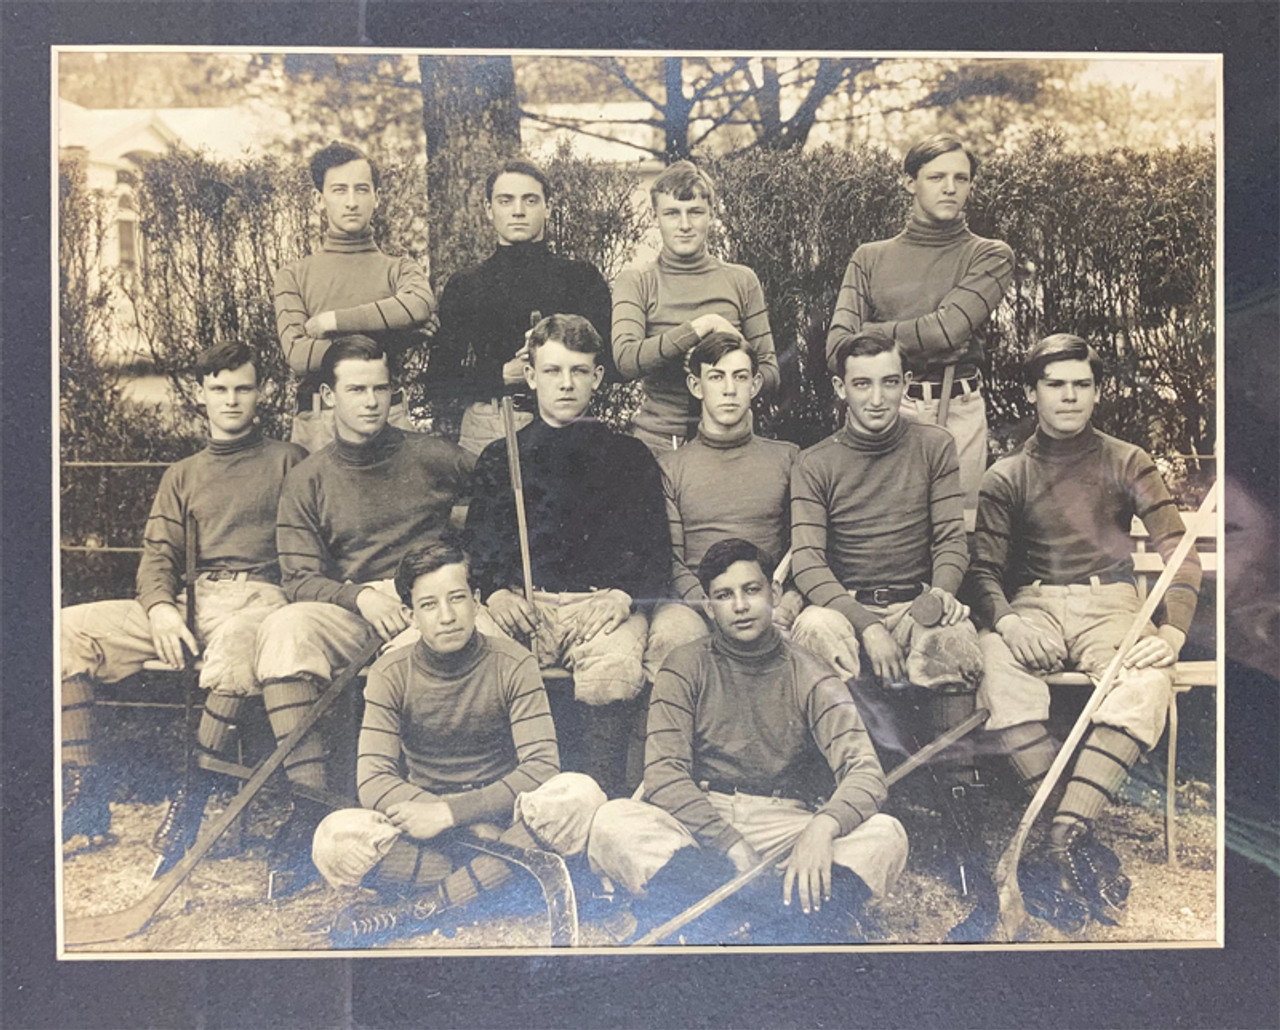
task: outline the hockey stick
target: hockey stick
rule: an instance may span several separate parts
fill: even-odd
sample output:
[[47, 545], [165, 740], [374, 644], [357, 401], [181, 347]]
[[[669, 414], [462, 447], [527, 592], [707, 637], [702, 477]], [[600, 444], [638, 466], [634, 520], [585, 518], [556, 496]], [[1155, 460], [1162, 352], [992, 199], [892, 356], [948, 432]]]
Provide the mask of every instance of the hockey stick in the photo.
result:
[[496, 840], [487, 840], [473, 835], [460, 839], [464, 845], [524, 869], [537, 880], [547, 907], [550, 925], [550, 938], [552, 947], [577, 947], [579, 938], [579, 928], [575, 891], [564, 859], [556, 853], [534, 848], [522, 848]]
[[[755, 866], [737, 875], [688, 908], [634, 942], [630, 947], [644, 947], [658, 944], [755, 880], [789, 853], [799, 835], [798, 833], [780, 842], [765, 852]], [[986, 708], [979, 708], [963, 721], [942, 734], [898, 765], [886, 777], [886, 786], [892, 786], [925, 764], [948, 747], [985, 723], [990, 714]]]
[[946, 365], [944, 370], [936, 425], [945, 429], [951, 403], [951, 396], [954, 385], [956, 370], [956, 365], [952, 363]]
[[1089, 729], [1093, 715], [1113, 685], [1127, 653], [1136, 643], [1193, 546], [1200, 530], [1213, 515], [1216, 504], [1216, 482], [1190, 521], [1160, 576], [1134, 617], [1130, 627], [1118, 645], [1117, 650], [1033, 796], [1009, 844], [998, 860], [994, 877], [999, 899], [999, 927], [1005, 941], [1011, 942], [1027, 915], [1017, 876], [1022, 851], [1031, 828], [1079, 744]]
[[64, 923], [64, 944], [71, 947], [119, 940], [139, 933], [215, 843], [245, 809], [262, 787], [324, 713], [357, 677], [360, 672], [377, 653], [384, 641], [376, 637], [357, 653], [350, 663], [316, 700], [294, 729], [256, 769], [252, 776], [224, 811], [208, 825], [178, 864], [160, 878], [140, 900], [126, 909], [95, 916], [67, 918]]

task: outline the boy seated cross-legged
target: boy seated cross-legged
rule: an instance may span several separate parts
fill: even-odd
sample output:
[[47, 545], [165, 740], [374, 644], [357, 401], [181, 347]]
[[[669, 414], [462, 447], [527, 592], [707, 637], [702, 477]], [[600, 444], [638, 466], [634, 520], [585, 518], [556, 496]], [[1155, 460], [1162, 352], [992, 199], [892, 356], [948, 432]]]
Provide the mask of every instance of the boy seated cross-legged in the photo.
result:
[[606, 798], [590, 776], [560, 772], [555, 730], [536, 661], [526, 649], [505, 638], [483, 634], [475, 628], [480, 602], [470, 583], [467, 556], [452, 543], [443, 541], [408, 552], [396, 572], [395, 586], [422, 638], [385, 654], [369, 673], [358, 756], [358, 789], [362, 808], [333, 812], [317, 827], [312, 850], [314, 863], [332, 886], [373, 888], [379, 899], [347, 908], [331, 927], [331, 940], [340, 947], [363, 946], [428, 930], [441, 915], [507, 883], [512, 871], [503, 860], [467, 849], [458, 838], [468, 832], [522, 848], [543, 848], [568, 856], [584, 851], [593, 813]]

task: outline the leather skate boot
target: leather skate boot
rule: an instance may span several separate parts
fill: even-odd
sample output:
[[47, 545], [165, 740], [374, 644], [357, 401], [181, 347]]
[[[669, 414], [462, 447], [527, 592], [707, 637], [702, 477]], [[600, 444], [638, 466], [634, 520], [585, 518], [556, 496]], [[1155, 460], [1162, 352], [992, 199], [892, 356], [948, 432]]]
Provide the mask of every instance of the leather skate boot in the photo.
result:
[[336, 948], [344, 949], [370, 947], [392, 940], [414, 936], [430, 931], [439, 915], [449, 907], [439, 887], [389, 903], [377, 902], [352, 905], [338, 914], [329, 931], [330, 942]]
[[1076, 822], [1071, 824], [1060, 840], [1051, 842], [1045, 849], [1043, 860], [1030, 868], [1023, 894], [1028, 912], [1067, 933], [1079, 933], [1092, 917], [1105, 925], [1117, 925], [1113, 914], [1121, 908], [1127, 899], [1129, 883], [1114, 852], [1094, 840], [1087, 824]]
[[268, 884], [267, 895], [269, 900], [279, 900], [297, 893], [318, 879], [320, 874], [311, 857], [312, 843], [316, 828], [329, 811], [327, 807], [311, 800], [295, 796], [293, 800], [293, 811], [272, 840], [268, 858]]
[[181, 786], [171, 799], [164, 819], [153, 835], [151, 847], [159, 856], [152, 875], [154, 879], [162, 876], [179, 862], [198, 838], [206, 805], [209, 799], [217, 790], [223, 777], [204, 769], [193, 768], [188, 782]]

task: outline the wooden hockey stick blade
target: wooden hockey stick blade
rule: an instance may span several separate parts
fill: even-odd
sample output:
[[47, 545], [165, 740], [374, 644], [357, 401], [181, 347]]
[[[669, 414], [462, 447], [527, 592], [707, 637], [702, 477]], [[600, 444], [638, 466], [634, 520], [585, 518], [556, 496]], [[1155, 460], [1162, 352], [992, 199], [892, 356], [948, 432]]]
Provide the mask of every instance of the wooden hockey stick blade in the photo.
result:
[[1027, 916], [1017, 876], [1022, 851], [1032, 826], [1089, 727], [1094, 713], [1112, 687], [1119, 672], [1125, 655], [1138, 640], [1193, 546], [1200, 531], [1214, 514], [1217, 500], [1217, 490], [1215, 481], [1194, 517], [1189, 520], [1183, 535], [1160, 576], [1136, 614], [1128, 630], [1117, 647], [1116, 653], [1086, 703], [1070, 733], [1064, 741], [1022, 817], [1012, 839], [998, 860], [994, 877], [999, 899], [999, 929], [1005, 942], [1011, 942]]
[[291, 733], [259, 764], [251, 777], [224, 811], [206, 827], [188, 853], [138, 901], [126, 909], [95, 916], [66, 918], [64, 922], [64, 944], [69, 947], [120, 940], [139, 933], [215, 843], [229, 827], [322, 715], [353, 681], [382, 645], [381, 638], [376, 638], [358, 652], [344, 671], [324, 690]]
[[551, 851], [522, 848], [499, 841], [473, 836], [462, 838], [461, 842], [469, 847], [524, 869], [537, 880], [547, 907], [550, 925], [550, 938], [552, 947], [577, 947], [579, 939], [579, 927], [575, 892], [566, 864], [561, 856]]
[[[799, 834], [797, 833], [766, 851], [755, 866], [738, 874], [705, 897], [632, 943], [629, 947], [644, 947], [658, 944], [755, 880], [789, 852]], [[948, 747], [985, 723], [989, 716], [988, 709], [979, 708], [964, 720], [942, 734], [913, 754], [886, 775], [886, 786], [892, 786], [924, 765]]]

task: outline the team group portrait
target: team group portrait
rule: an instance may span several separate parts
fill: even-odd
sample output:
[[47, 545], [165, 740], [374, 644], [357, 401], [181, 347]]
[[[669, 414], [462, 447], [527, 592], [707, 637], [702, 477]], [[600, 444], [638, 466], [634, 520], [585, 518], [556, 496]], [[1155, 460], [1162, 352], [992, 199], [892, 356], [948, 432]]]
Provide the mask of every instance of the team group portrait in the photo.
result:
[[55, 52], [58, 333], [56, 666], [60, 948], [63, 957], [716, 948], [1187, 945], [1221, 942], [1218, 428], [1219, 72], [1216, 58], [1157, 56], [149, 51], [70, 48]]

